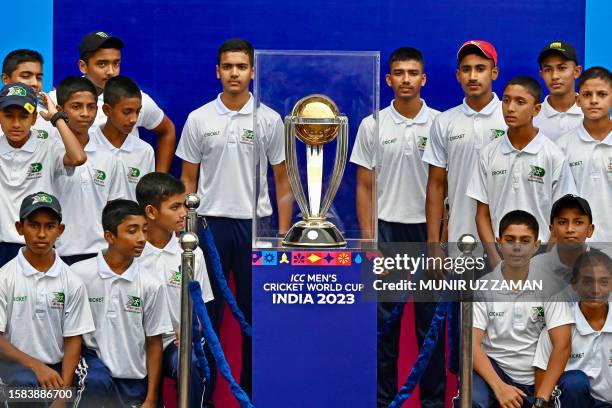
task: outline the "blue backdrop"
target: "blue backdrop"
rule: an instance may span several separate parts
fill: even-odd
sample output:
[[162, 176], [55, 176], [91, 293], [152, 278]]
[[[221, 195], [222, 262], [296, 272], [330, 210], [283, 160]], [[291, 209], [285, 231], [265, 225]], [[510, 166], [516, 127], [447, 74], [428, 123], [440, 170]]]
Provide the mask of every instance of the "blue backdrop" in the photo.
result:
[[[78, 73], [78, 44], [83, 35], [91, 31], [104, 30], [122, 38], [126, 45], [123, 54], [122, 73], [132, 77], [153, 97], [175, 123], [179, 135], [189, 112], [214, 98], [221, 89], [215, 75], [216, 51], [219, 44], [230, 37], [244, 37], [261, 49], [380, 50], [382, 58], [381, 75], [387, 71], [386, 60], [392, 50], [400, 46], [409, 45], [422, 49], [425, 57], [428, 82], [422, 93], [429, 105], [442, 111], [461, 102], [462, 92], [455, 79], [456, 50], [463, 41], [469, 39], [488, 39], [496, 45], [499, 55], [500, 77], [494, 87], [499, 93], [505, 82], [518, 73], [538, 76], [537, 56], [543, 45], [554, 39], [563, 39], [575, 45], [582, 59], [584, 55], [585, 29], [585, 0], [564, 1], [562, 8], [556, 0], [516, 0], [509, 2], [493, 2], [486, 0], [423, 1], [419, 2], [356, 0], [352, 2], [314, 0], [309, 2], [257, 0], [213, 1], [189, 0], [178, 1], [156, 0], [91, 0], [85, 3], [75, 0], [54, 0], [54, 85], [66, 75]], [[392, 95], [381, 76], [381, 108], [387, 107]], [[337, 204], [339, 212], [354, 214], [354, 203], [350, 201]], [[349, 165], [344, 183], [354, 183], [354, 169]], [[179, 159], [174, 161], [173, 172], [178, 175], [180, 171]]]

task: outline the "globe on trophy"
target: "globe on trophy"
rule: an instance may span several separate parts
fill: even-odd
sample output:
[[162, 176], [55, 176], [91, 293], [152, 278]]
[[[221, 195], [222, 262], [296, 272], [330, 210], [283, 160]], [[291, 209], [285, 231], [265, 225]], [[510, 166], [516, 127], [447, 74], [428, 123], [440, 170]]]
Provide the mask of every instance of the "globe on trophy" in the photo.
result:
[[[282, 246], [301, 247], [316, 247], [333, 248], [346, 246], [346, 241], [342, 234], [334, 224], [327, 220], [327, 214], [340, 185], [346, 164], [348, 147], [348, 118], [340, 114], [338, 108], [332, 99], [324, 95], [314, 94], [305, 97], [298, 101], [292, 110], [291, 114], [285, 117], [285, 143], [286, 163], [289, 180], [296, 201], [302, 213], [303, 219], [292, 226], [282, 241]], [[333, 141], [337, 139], [333, 168], [329, 175], [328, 187], [322, 200], [324, 165], [323, 146]], [[306, 145], [306, 180], [308, 195], [307, 199], [301, 182], [297, 161], [296, 138]]]

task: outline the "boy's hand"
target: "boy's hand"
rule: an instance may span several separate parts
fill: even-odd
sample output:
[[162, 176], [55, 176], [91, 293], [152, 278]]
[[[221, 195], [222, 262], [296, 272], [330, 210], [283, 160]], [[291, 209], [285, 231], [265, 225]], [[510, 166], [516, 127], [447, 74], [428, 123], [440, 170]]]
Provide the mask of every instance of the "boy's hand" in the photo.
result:
[[54, 114], [58, 111], [56, 106], [52, 101], [50, 97], [45, 93], [40, 91], [39, 95], [41, 102], [41, 103], [47, 110], [47, 112], [41, 111], [39, 111], [39, 113], [45, 120], [49, 121]]
[[59, 373], [54, 370], [43, 363], [39, 363], [32, 367], [32, 371], [33, 371], [40, 385], [44, 389], [58, 389], [64, 387], [63, 381]]
[[527, 396], [523, 391], [518, 388], [502, 382], [498, 387], [494, 390], [495, 396], [499, 403], [501, 408], [521, 408], [522, 406], [523, 398]]

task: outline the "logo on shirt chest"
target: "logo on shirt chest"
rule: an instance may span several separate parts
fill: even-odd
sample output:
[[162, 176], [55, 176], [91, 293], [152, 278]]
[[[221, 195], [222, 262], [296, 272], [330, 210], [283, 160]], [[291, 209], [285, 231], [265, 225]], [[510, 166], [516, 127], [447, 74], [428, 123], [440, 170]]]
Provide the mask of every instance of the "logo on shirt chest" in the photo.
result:
[[528, 181], [542, 183], [544, 183], [544, 179], [543, 179], [546, 173], [544, 168], [538, 166], [532, 165], [530, 165], [531, 169], [531, 170], [528, 177]]
[[498, 129], [490, 129], [491, 131], [490, 141], [498, 138], [504, 136], [506, 132], [504, 130]]
[[132, 183], [138, 183], [138, 182], [140, 178], [141, 172], [138, 168], [134, 167], [128, 167], [128, 181]]
[[499, 312], [491, 311], [493, 312], [489, 312], [488, 315], [489, 318], [496, 318], [503, 317], [505, 313], [506, 312]]
[[454, 135], [449, 137], [449, 141], [454, 141], [462, 139], [465, 137], [465, 133], [461, 133], [463, 134]]
[[504, 175], [508, 172], [507, 171], [506, 169], [501, 169], [497, 170], [492, 170], [492, 176], [503, 175]]
[[417, 148], [419, 151], [423, 151], [425, 150], [428, 138], [424, 136], [421, 136], [417, 137]]
[[382, 141], [382, 144], [385, 145], [393, 144], [397, 142], [397, 137], [390, 139], [386, 139]]
[[128, 299], [126, 303], [125, 304], [125, 310], [129, 312], [136, 313], [141, 313], [142, 311], [142, 305], [141, 298], [136, 296], [128, 295]]
[[582, 359], [585, 355], [585, 353], [570, 353], [570, 359]]
[[244, 129], [243, 127], [241, 135], [241, 143], [248, 144], [253, 144], [254, 138], [254, 131], [249, 129]]
[[27, 299], [27, 295], [23, 295], [25, 296], [14, 296], [13, 298], [13, 302], [25, 302]]
[[104, 297], [89, 297], [88, 299], [90, 303], [103, 303], [104, 301]]
[[26, 180], [30, 180], [35, 179], [42, 177], [42, 172], [43, 168], [42, 163], [34, 162], [35, 163], [30, 163], [30, 166], [27, 173]]
[[51, 307], [57, 309], [64, 309], [65, 295], [63, 292], [53, 292], [53, 297], [51, 301]]
[[102, 170], [100, 170], [94, 169], [94, 183], [101, 186], [105, 186], [105, 181], [107, 177], [105, 172]]
[[37, 138], [43, 140], [48, 139], [48, 132], [44, 130], [36, 130], [37, 134]]
[[532, 307], [531, 310], [531, 320], [535, 323], [543, 323], [544, 321], [544, 316], [545, 312], [543, 307], [542, 306], [538, 306], [536, 307]]
[[173, 287], [181, 287], [182, 278], [182, 274], [180, 270], [176, 271], [170, 271], [170, 273], [168, 279], [167, 285]]
[[612, 173], [612, 156], [610, 157], [608, 157], [608, 161], [607, 170], [608, 173]]

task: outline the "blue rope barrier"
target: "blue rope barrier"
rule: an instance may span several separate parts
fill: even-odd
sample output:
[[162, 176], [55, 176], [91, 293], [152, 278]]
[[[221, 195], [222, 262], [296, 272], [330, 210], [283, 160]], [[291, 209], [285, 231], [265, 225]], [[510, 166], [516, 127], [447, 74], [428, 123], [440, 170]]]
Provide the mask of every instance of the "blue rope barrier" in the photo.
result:
[[451, 302], [449, 305], [448, 319], [449, 347], [449, 371], [458, 376], [460, 363], [460, 344], [461, 324], [460, 319], [461, 302]]
[[230, 367], [226, 360], [219, 340], [213, 328], [204, 303], [202, 299], [202, 295], [199, 282], [192, 280], [189, 284], [189, 290], [193, 303], [194, 316], [196, 316], [203, 329], [205, 338], [213, 355], [221, 373], [230, 385], [232, 393], [242, 408], [254, 408], [254, 406], [245, 392], [236, 382], [232, 375]]
[[449, 306], [447, 302], [438, 302], [434, 316], [426, 337], [420, 350], [417, 360], [413, 366], [409, 375], [405, 383], [400, 390], [391, 403], [388, 408], [400, 408], [404, 401], [410, 397], [416, 386], [419, 382], [424, 372], [428, 366], [435, 347], [438, 341], [444, 319]]
[[193, 331], [192, 340], [194, 353], [196, 357], [198, 370], [200, 371], [200, 376], [206, 380], [206, 384], [210, 384], [210, 368], [204, 352], [202, 341], [202, 336], [200, 331], [199, 324], [197, 316], [193, 313]]
[[209, 228], [204, 228], [201, 235], [204, 239], [201, 244], [209, 257], [212, 265], [213, 273], [224, 298], [227, 302], [233, 314], [238, 321], [243, 332], [250, 337], [252, 337], [252, 328], [246, 320], [243, 313], [239, 308], [226, 280], [222, 270], [219, 254], [216, 248], [212, 234]]

